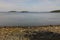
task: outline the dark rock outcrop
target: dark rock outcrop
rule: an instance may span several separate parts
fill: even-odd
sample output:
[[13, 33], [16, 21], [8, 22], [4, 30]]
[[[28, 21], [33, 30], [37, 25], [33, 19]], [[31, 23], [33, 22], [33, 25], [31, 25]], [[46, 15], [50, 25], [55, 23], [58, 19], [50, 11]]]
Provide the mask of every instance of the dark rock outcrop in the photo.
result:
[[31, 34], [26, 34], [25, 37], [29, 37], [30, 40], [60, 40], [60, 34], [51, 32], [34, 32]]

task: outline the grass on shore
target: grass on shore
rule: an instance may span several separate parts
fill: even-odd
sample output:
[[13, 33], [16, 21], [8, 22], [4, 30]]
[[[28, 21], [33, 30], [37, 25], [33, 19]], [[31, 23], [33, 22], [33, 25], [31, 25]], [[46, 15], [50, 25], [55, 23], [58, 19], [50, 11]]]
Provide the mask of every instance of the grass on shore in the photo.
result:
[[[53, 35], [54, 32], [54, 36], [56, 35], [55, 33], [57, 33], [58, 36], [59, 36], [58, 38], [56, 36], [54, 40], [56, 39], [56, 40], [59, 39], [60, 40], [59, 38], [60, 38], [59, 34], [60, 35], [60, 26], [36, 26], [36, 27], [20, 27], [18, 26], [18, 27], [7, 27], [6, 25], [5, 27], [0, 27], [0, 40], [35, 40], [34, 38], [35, 38], [36, 35], [36, 40], [44, 40], [44, 37], [47, 37], [46, 40], [49, 38], [47, 36], [49, 35]], [[50, 38], [49, 40], [52, 40], [53, 36], [49, 37]], [[38, 32], [40, 36], [38, 36]], [[52, 33], [52, 34], [49, 34], [49, 33]], [[46, 33], [48, 33], [48, 35]], [[42, 35], [42, 37], [40, 37]], [[44, 34], [45, 34], [45, 35]], [[52, 38], [51, 38], [52, 37]]]

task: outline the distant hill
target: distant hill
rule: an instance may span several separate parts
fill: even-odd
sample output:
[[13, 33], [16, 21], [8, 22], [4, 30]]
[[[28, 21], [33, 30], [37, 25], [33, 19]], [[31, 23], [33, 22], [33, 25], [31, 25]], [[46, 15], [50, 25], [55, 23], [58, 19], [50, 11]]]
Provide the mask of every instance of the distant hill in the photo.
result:
[[60, 13], [60, 10], [53, 10], [55, 11], [50, 11], [53, 13]]
[[21, 11], [21, 13], [28, 13], [30, 11]]
[[17, 12], [24, 13], [28, 13], [30, 11], [8, 11], [11, 12]]
[[17, 12], [15, 11], [8, 11], [11, 12]]

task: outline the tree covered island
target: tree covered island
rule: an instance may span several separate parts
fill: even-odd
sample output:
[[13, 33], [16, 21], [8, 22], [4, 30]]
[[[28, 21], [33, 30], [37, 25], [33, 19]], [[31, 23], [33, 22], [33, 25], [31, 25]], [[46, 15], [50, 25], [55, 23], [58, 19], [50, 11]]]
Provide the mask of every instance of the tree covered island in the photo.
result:
[[53, 10], [55, 11], [50, 11], [53, 13], [60, 13], [60, 10]]

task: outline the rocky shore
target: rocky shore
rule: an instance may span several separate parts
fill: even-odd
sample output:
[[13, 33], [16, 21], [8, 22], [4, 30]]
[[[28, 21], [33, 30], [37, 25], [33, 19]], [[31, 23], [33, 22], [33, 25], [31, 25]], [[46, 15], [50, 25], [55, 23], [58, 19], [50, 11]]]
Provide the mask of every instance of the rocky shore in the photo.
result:
[[55, 26], [49, 25], [51, 26], [39, 26], [27, 27], [25, 27], [21, 26], [23, 27], [17, 26], [13, 27], [15, 26], [9, 27], [11, 26], [6, 26], [0, 27], [0, 40], [60, 40], [60, 26], [59, 25]]

